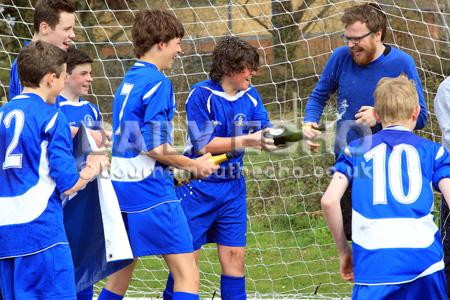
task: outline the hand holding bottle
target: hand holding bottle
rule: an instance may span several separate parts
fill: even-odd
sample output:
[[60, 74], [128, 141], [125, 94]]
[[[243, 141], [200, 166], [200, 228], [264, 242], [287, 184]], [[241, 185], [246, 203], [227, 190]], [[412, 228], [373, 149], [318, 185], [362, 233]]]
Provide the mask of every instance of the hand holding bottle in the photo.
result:
[[318, 124], [315, 122], [306, 122], [302, 127], [302, 133], [307, 144], [312, 151], [316, 151], [320, 146], [320, 144], [312, 141], [315, 139], [321, 134], [321, 131]]
[[253, 148], [265, 150], [270, 152], [276, 150], [277, 150], [277, 148], [272, 137], [268, 134], [271, 128], [265, 128], [265, 129], [252, 133], [244, 137], [246, 138], [245, 146], [251, 147]]

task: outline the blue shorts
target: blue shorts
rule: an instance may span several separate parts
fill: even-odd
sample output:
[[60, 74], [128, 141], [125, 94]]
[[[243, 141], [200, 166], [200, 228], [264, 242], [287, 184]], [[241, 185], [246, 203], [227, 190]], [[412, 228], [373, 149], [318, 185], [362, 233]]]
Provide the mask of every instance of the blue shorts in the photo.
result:
[[411, 282], [401, 284], [387, 285], [359, 285], [355, 284], [353, 290], [352, 299], [367, 299], [371, 300], [375, 299], [394, 300], [402, 299], [409, 300], [414, 300], [431, 299], [436, 300], [438, 299], [447, 300], [447, 288], [444, 269], [434, 273], [417, 279]]
[[45, 299], [49, 300], [72, 299], [76, 300], [76, 291], [74, 269], [69, 245], [65, 244], [59, 244], [48, 249], [34, 254], [12, 258], [0, 259], [0, 286], [3, 299], [19, 299], [23, 300], [32, 299]]
[[215, 182], [200, 180], [195, 180], [176, 189], [178, 198], [181, 199], [182, 206], [186, 215], [193, 238], [194, 251], [200, 249], [203, 244], [210, 243], [216, 243], [220, 245], [236, 247], [245, 247], [247, 226], [246, 221], [246, 188], [245, 179], [241, 176], [239, 178], [227, 181]]
[[132, 251], [134, 257], [138, 257], [152, 255], [176, 254], [193, 252], [192, 241], [192, 236], [189, 229], [185, 215], [181, 206], [180, 201], [176, 201], [166, 202], [140, 212], [121, 212], [127, 232]]

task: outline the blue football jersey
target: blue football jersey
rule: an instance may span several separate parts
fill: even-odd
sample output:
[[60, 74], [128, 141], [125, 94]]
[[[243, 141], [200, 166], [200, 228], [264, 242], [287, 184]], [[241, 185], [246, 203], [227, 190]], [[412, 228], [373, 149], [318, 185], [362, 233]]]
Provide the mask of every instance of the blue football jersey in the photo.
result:
[[69, 122], [69, 125], [73, 127], [78, 127], [81, 125], [82, 121], [87, 128], [96, 129], [100, 128], [101, 115], [99, 110], [97, 106], [83, 99], [78, 102], [74, 102], [70, 101], [63, 97], [64, 96], [58, 95], [56, 102], [57, 108], [63, 113]]
[[[188, 139], [185, 151], [185, 155], [194, 158], [199, 156], [199, 151], [209, 143], [214, 137], [233, 137], [247, 134], [252, 131], [254, 132], [270, 126], [268, 114], [256, 89], [251, 86], [247, 89], [239, 92], [233, 96], [226, 94], [219, 83], [210, 80], [206, 80], [193, 86], [186, 102], [186, 108], [188, 124]], [[235, 156], [231, 159], [222, 163], [219, 171], [204, 179], [213, 181], [231, 178], [235, 178], [241, 173], [244, 150], [234, 152]]]
[[68, 243], [64, 229], [60, 193], [69, 189], [78, 181], [79, 175], [71, 152], [72, 146], [71, 134], [65, 116], [58, 112], [54, 105], [49, 105], [41, 98], [35, 94], [23, 94], [16, 97], [0, 108], [0, 175], [0, 258], [25, 255], [41, 251], [60, 243]]
[[443, 268], [443, 251], [439, 233], [433, 219], [433, 187], [437, 189], [439, 181], [443, 178], [450, 177], [450, 158], [447, 151], [440, 144], [418, 137], [404, 127], [397, 126], [384, 129], [375, 135], [356, 140], [342, 151], [335, 166], [336, 171], [345, 174], [352, 186], [352, 234], [355, 284], [381, 284], [404, 283], [433, 273]]
[[177, 200], [174, 190], [173, 175], [168, 166], [158, 162], [141, 152], [150, 150], [163, 144], [172, 144], [172, 120], [175, 110], [175, 100], [172, 85], [169, 79], [152, 64], [142, 61], [138, 61], [129, 69], [115, 94], [113, 106], [113, 141], [111, 171], [112, 180], [122, 211], [129, 212], [143, 210], [163, 202]]

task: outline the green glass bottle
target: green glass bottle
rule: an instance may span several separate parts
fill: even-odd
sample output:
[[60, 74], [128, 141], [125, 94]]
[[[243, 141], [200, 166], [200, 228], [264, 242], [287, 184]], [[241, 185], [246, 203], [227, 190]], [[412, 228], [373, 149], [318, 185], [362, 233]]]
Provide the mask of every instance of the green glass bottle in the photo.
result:
[[[268, 138], [273, 138], [275, 146], [284, 145], [299, 141], [303, 139], [303, 134], [302, 129], [298, 129], [292, 126], [283, 125], [279, 125], [271, 129], [264, 135]], [[322, 131], [326, 130], [325, 129], [324, 125], [320, 125], [319, 128], [313, 128]]]

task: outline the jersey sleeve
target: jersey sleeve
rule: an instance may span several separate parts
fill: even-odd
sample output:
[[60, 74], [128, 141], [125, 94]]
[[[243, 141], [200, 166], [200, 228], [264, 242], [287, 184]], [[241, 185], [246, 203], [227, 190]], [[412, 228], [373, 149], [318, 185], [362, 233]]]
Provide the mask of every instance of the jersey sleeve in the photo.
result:
[[248, 95], [254, 99], [255, 99], [256, 103], [254, 110], [253, 115], [252, 121], [256, 121], [258, 123], [256, 124], [255, 125], [255, 131], [261, 130], [267, 127], [271, 127], [272, 126], [269, 119], [268, 113], [258, 92], [253, 87], [254, 93]]
[[436, 153], [434, 164], [434, 168], [433, 172], [432, 181], [433, 187], [438, 191], [440, 191], [438, 185], [440, 180], [444, 178], [450, 178], [450, 157], [448, 152], [443, 146], [439, 145], [438, 144], [438, 149]]
[[192, 149], [191, 150], [193, 154], [197, 153], [209, 143], [216, 135], [215, 126], [210, 107], [208, 109], [208, 98], [212, 95], [204, 91], [200, 86], [191, 91], [186, 102], [186, 112], [188, 124], [188, 134], [189, 140], [192, 145]]
[[101, 121], [102, 119], [101, 113], [98, 107], [96, 106], [98, 105], [95, 105], [91, 103], [90, 102], [89, 106], [92, 110], [94, 118], [94, 121]]
[[442, 134], [442, 144], [447, 148], [445, 149], [450, 149], [450, 75], [440, 84], [435, 97], [434, 102], [434, 109]]
[[325, 106], [331, 94], [337, 90], [338, 86], [338, 82], [335, 76], [337, 72], [337, 62], [339, 58], [337, 53], [340, 51], [335, 51], [327, 62], [317, 84], [312, 92], [309, 96], [309, 98], [306, 104], [304, 122], [319, 122]]
[[93, 121], [91, 126], [90, 129], [97, 130], [101, 130], [102, 128], [102, 117], [101, 113], [99, 109], [96, 104], [89, 103], [88, 105], [92, 112]]
[[76, 165], [72, 152], [72, 141], [71, 134], [67, 119], [65, 117], [61, 112], [57, 112], [52, 117], [45, 125], [44, 133], [47, 141], [48, 140], [47, 151], [50, 169], [50, 175], [55, 181], [57, 189], [61, 192], [63, 192], [73, 187], [79, 178], [79, 174]]
[[172, 144], [172, 119], [175, 108], [173, 89], [170, 80], [165, 78], [155, 84], [153, 84], [145, 90], [142, 99], [145, 111], [144, 121], [141, 130], [147, 150], [149, 151], [163, 144]]
[[350, 149], [352, 149], [348, 146], [341, 151], [341, 152], [338, 157], [335, 165], [331, 168], [331, 172], [333, 173], [338, 172], [344, 174], [347, 178], [350, 184], [352, 183], [353, 175], [353, 156]]
[[9, 97], [10, 100], [21, 93], [23, 88], [22, 87], [19, 78], [18, 73], [17, 58], [13, 63], [11, 68], [10, 75]]
[[427, 109], [425, 100], [421, 83], [417, 70], [414, 60], [411, 56], [408, 56], [407, 63], [406, 73], [407, 77], [415, 82], [415, 84], [419, 100], [420, 110], [415, 129], [421, 129], [425, 127], [427, 120]]

